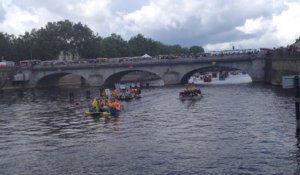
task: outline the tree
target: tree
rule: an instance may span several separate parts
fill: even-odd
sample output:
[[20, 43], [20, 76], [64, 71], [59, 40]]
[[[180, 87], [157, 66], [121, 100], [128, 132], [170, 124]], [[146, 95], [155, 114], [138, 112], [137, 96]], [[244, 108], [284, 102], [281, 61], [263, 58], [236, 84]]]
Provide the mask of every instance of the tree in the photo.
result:
[[79, 52], [79, 55], [84, 58], [92, 58], [103, 57], [104, 55], [102, 53], [102, 38], [99, 36], [95, 37], [94, 37], [84, 42], [84, 45], [83, 43], [82, 47]]
[[0, 61], [2, 58], [5, 59], [9, 58], [12, 52], [11, 47], [12, 43], [11, 41], [13, 37], [13, 35], [11, 35], [0, 33]]
[[181, 46], [179, 45], [171, 45], [170, 47], [169, 45], [170, 54], [178, 55], [184, 52], [183, 51], [183, 50]]
[[94, 35], [92, 30], [85, 25], [82, 25], [79, 21], [79, 23], [73, 25], [72, 35], [72, 39], [70, 42], [73, 53], [77, 53], [82, 56], [87, 57], [94, 57], [95, 55], [96, 54], [91, 52], [95, 52], [92, 48], [95, 43], [96, 45], [96, 38]]
[[179, 45], [166, 45], [158, 41], [153, 40], [150, 38], [145, 38], [142, 34], [138, 34], [127, 41], [122, 38], [121, 36], [114, 33], [107, 37], [103, 38], [94, 33], [88, 26], [81, 23], [74, 23], [68, 20], [53, 22], [48, 22], [46, 26], [39, 29], [33, 29], [29, 32], [25, 32], [24, 35], [20, 35], [16, 37], [13, 35], [6, 34], [0, 32], [0, 59], [2, 55], [5, 59], [17, 61], [30, 58], [34, 59], [47, 60], [56, 59], [62, 50], [64, 52], [69, 52], [75, 55], [79, 54], [79, 56], [85, 58], [108, 57], [142, 56], [146, 53], [152, 56], [170, 54], [174, 54], [176, 55], [189, 52], [196, 54], [205, 52], [201, 46], [193, 46], [189, 49], [183, 48]]
[[200, 46], [191, 46], [189, 50], [190, 52], [191, 53], [195, 56], [198, 54], [204, 53], [204, 49]]
[[128, 56], [130, 55], [128, 43], [124, 40], [121, 36], [114, 33], [110, 36], [105, 38], [101, 41], [102, 49], [103, 56], [111, 58], [116, 57], [121, 57]]

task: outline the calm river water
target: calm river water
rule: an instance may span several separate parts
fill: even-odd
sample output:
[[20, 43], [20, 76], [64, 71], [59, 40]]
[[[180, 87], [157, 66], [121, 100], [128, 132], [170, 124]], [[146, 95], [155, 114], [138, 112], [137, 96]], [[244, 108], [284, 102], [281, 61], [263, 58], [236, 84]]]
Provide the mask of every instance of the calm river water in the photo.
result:
[[[284, 92], [279, 88], [257, 84], [249, 84], [247, 85], [229, 85], [202, 87], [204, 96], [201, 100], [193, 102], [182, 102], [178, 100], [178, 93], [183, 90], [182, 86], [167, 87], [144, 89], [142, 99], [124, 103], [125, 110], [120, 117], [111, 119], [85, 117], [83, 113], [89, 101], [85, 99], [86, 89], [64, 89], [25, 91], [23, 98], [16, 96], [16, 92], [10, 90], [0, 97], [0, 175], [29, 175], [36, 174], [47, 175], [68, 174], [72, 175], [91, 174], [109, 174], [113, 175], [122, 174], [134, 175], [147, 174], [213, 174], [295, 174], [299, 173], [298, 164], [300, 160], [299, 141], [296, 136], [293, 94]], [[77, 106], [69, 102], [68, 97], [69, 92], [75, 92], [75, 98], [80, 99], [81, 103]], [[90, 88], [92, 94], [96, 94], [100, 88]]]

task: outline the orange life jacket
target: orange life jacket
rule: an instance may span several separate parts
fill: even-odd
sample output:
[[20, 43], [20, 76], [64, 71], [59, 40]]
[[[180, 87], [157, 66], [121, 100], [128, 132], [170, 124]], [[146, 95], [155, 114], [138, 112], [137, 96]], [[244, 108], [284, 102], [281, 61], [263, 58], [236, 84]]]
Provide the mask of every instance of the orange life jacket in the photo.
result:
[[114, 107], [116, 108], [120, 107], [120, 103], [117, 101], [116, 100], [113, 104]]

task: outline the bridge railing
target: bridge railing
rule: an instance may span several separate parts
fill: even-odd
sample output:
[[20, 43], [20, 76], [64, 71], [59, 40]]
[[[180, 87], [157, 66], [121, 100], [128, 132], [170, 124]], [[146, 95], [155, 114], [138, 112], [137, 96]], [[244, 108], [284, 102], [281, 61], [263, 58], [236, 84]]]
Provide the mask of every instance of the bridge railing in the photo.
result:
[[151, 58], [142, 60], [128, 61], [120, 61], [114, 60], [103, 62], [94, 63], [90, 63], [86, 62], [87, 63], [72, 64], [68, 63], [61, 65], [34, 65], [36, 66], [21, 68], [24, 69], [53, 69], [74, 68], [95, 67], [107, 67], [126, 66], [143, 65], [148, 66], [146, 65], [173, 64], [192, 63], [207, 62], [228, 61], [234, 61], [245, 60], [263, 58], [263, 56], [258, 54], [248, 55], [250, 54], [241, 54], [239, 55], [217, 56], [202, 57], [200, 58], [195, 57], [189, 58], [181, 57], [173, 59], [159, 59]]

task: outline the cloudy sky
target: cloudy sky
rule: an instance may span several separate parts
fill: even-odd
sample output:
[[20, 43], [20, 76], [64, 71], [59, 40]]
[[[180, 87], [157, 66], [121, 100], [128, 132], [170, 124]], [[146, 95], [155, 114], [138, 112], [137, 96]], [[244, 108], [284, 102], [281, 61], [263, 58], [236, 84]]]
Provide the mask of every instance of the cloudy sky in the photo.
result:
[[241, 49], [267, 47], [270, 48], [291, 45], [300, 35], [300, 0], [200, 0], [0, 0], [0, 31], [18, 35], [35, 28], [42, 28], [47, 22], [51, 22], [68, 19], [74, 22], [81, 22], [88, 25], [94, 32], [104, 37], [114, 33], [120, 34], [123, 38], [127, 40], [131, 37], [140, 33], [147, 37], [160, 41], [166, 44], [179, 44], [183, 46], [199, 45], [203, 46], [206, 50], [219, 50], [233, 48]]

